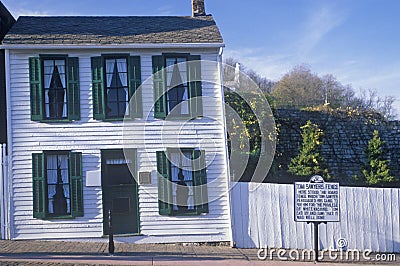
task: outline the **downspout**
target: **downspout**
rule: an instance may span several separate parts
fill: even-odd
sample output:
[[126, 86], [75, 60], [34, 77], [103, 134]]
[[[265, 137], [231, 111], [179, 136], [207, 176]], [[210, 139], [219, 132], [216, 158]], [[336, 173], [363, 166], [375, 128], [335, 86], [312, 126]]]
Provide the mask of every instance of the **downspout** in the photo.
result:
[[224, 70], [222, 57], [223, 51], [223, 47], [220, 47], [219, 53], [218, 56], [218, 63], [219, 67], [218, 67], [220, 74], [221, 94], [222, 100], [221, 105], [222, 103], [222, 116], [224, 128], [223, 131], [225, 143], [225, 157], [226, 165], [227, 185], [228, 191], [227, 195], [228, 201], [229, 206], [228, 207], [229, 210], [228, 215], [230, 223], [229, 222], [230, 244], [232, 248], [234, 246], [233, 239], [232, 226], [233, 228], [232, 222], [233, 224], [232, 215], [232, 211], [231, 188], [231, 183], [229, 157], [228, 146], [227, 135], [227, 131], [225, 111], [224, 87], [224, 75], [223, 77]]
[[7, 117], [7, 148], [8, 150], [6, 164], [6, 175], [4, 179], [4, 194], [6, 195], [4, 200], [5, 208], [5, 217], [4, 215], [5, 222], [4, 226], [5, 234], [5, 239], [11, 239], [11, 229], [12, 225], [11, 221], [13, 216], [11, 212], [12, 210], [12, 200], [13, 196], [12, 185], [12, 180], [13, 176], [12, 167], [13, 159], [12, 161], [13, 152], [12, 145], [13, 141], [12, 134], [11, 96], [11, 90], [10, 86], [11, 82], [10, 73], [10, 60], [9, 49], [5, 49], [5, 57], [6, 91], [6, 95]]

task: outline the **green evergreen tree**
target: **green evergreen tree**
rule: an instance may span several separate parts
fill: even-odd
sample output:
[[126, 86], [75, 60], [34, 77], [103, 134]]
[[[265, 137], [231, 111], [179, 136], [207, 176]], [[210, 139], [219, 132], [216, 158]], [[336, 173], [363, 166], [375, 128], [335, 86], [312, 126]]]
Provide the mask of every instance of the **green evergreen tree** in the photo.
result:
[[365, 151], [367, 158], [367, 164], [363, 167], [362, 172], [366, 182], [370, 185], [382, 186], [389, 185], [395, 181], [394, 177], [391, 176], [389, 166], [388, 167], [389, 160], [385, 160], [385, 155], [383, 149], [384, 141], [380, 140], [379, 133], [376, 129], [373, 133], [373, 137], [368, 143], [368, 145]]
[[329, 179], [330, 177], [328, 173], [327, 169], [322, 166], [324, 159], [320, 154], [320, 148], [322, 144], [323, 131], [316, 124], [312, 124], [310, 120], [305, 125], [301, 127], [302, 144], [299, 148], [299, 152], [297, 156], [291, 159], [291, 161], [288, 167], [288, 171], [294, 175], [303, 176], [309, 176], [317, 174]]

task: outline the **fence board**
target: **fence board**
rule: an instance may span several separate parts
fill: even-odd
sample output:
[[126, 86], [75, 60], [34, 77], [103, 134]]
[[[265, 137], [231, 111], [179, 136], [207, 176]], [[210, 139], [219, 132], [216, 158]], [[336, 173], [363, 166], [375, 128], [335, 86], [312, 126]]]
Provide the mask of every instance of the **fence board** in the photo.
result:
[[[233, 237], [238, 247], [249, 248], [265, 248], [263, 247], [312, 249], [312, 232], [310, 224], [294, 222], [294, 185], [235, 183], [232, 190], [232, 232]], [[348, 241], [348, 249], [369, 250], [380, 252], [400, 252], [400, 188], [374, 188], [340, 187], [340, 222], [332, 222], [325, 225], [320, 225], [320, 240], [321, 248], [337, 248], [336, 242], [340, 237]]]

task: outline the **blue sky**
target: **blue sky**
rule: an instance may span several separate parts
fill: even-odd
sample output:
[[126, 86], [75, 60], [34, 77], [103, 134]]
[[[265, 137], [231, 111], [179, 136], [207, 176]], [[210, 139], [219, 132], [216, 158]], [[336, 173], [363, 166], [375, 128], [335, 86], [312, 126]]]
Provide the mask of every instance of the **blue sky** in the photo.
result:
[[[214, 15], [226, 43], [225, 55], [237, 58], [248, 67], [273, 80], [277, 80], [294, 66], [300, 64], [308, 64], [314, 72], [321, 74], [332, 74], [345, 84], [350, 84], [356, 89], [377, 89], [380, 96], [391, 95], [397, 98], [395, 105], [400, 113], [400, 40], [400, 1], [396, 0], [255, 0], [248, 1], [237, 0], [206, 0], [206, 12]], [[115, 0], [111, 1], [99, 0], [62, 1], [48, 0], [1, 0], [16, 18], [20, 15], [191, 15], [191, 0]]]

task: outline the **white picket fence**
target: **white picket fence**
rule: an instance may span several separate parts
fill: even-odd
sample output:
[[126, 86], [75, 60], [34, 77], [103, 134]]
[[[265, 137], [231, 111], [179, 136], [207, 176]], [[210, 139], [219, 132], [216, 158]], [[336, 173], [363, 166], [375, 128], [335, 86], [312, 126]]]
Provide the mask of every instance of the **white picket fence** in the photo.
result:
[[[264, 248], [268, 247], [282, 248], [313, 249], [312, 224], [294, 221], [294, 185], [274, 184], [242, 183], [234, 183], [231, 190], [232, 232], [233, 241], [236, 242], [237, 247], [246, 248]], [[394, 188], [374, 188], [340, 187], [340, 222], [334, 222], [319, 225], [320, 249], [337, 249], [337, 239], [347, 239], [347, 249], [368, 250], [379, 252], [400, 252], [400, 224], [399, 220], [400, 214], [400, 189]]]
[[7, 231], [7, 226], [9, 222], [8, 217], [8, 212], [5, 210], [8, 210], [9, 206], [9, 204], [7, 200], [8, 197], [6, 197], [8, 189], [7, 190], [8, 184], [8, 176], [7, 172], [8, 168], [6, 150], [6, 144], [1, 144], [0, 147], [1, 148], [0, 153], [0, 165], [1, 163], [0, 172], [0, 225], [1, 239], [5, 239], [8, 238], [9, 234], [8, 229]]

